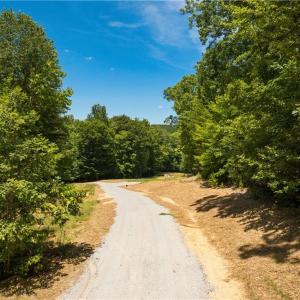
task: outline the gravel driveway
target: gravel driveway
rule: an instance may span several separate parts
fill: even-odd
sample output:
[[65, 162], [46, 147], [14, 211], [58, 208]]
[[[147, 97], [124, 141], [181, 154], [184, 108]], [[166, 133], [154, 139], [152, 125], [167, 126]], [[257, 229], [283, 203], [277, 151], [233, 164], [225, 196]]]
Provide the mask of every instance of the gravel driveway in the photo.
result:
[[145, 299], [208, 299], [209, 287], [199, 263], [186, 247], [178, 226], [166, 209], [156, 204], [149, 198], [138, 193], [124, 189], [120, 186], [131, 183], [120, 182], [116, 183], [108, 183], [100, 182], [100, 186], [117, 204], [117, 216], [102, 246], [98, 248], [89, 260], [87, 268], [71, 289], [64, 295], [62, 299], [118, 299], [122, 300]]

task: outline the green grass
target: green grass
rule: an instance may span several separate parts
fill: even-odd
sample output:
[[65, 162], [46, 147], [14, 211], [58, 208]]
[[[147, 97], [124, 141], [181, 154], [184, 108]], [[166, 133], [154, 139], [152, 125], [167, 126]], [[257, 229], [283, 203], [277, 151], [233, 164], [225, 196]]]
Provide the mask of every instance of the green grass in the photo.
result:
[[154, 176], [154, 177], [137, 178], [124, 179], [127, 181], [130, 182], [143, 182], [141, 183], [152, 181], [158, 181], [162, 179], [158, 176]]
[[131, 182], [142, 182], [140, 183], [155, 181], [164, 181], [178, 179], [182, 178], [184, 175], [184, 173], [180, 173], [178, 172], [174, 173], [168, 172], [169, 173], [164, 173], [170, 175], [169, 177], [165, 177], [164, 174], [161, 174], [155, 176], [149, 177], [139, 178], [135, 178], [125, 179], [126, 181]]

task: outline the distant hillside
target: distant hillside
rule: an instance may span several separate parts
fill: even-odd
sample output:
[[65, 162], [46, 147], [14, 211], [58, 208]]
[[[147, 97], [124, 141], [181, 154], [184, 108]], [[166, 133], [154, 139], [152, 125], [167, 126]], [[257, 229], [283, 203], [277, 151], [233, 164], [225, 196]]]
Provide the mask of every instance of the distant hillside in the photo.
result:
[[160, 128], [169, 132], [172, 133], [176, 131], [176, 127], [178, 127], [173, 125], [159, 124], [152, 124], [151, 126], [155, 127]]

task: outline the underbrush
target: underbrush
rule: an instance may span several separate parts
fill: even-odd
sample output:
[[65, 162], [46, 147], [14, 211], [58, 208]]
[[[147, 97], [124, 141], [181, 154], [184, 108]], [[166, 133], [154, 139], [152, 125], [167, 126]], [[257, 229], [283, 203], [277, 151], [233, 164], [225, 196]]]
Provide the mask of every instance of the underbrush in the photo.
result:
[[96, 185], [92, 184], [85, 184], [77, 183], [72, 185], [77, 189], [84, 192], [86, 196], [80, 205], [80, 213], [75, 216], [71, 216], [67, 222], [65, 223], [63, 227], [58, 227], [60, 226], [55, 225], [49, 226], [53, 233], [53, 239], [57, 245], [61, 246], [73, 242], [78, 226], [83, 222], [88, 220], [94, 208], [97, 203], [96, 190]]
[[75, 215], [68, 216], [67, 221], [62, 224], [57, 223], [53, 224], [53, 218], [50, 216], [45, 219], [42, 224], [33, 226], [33, 229], [37, 232], [36, 237], [41, 236], [40, 241], [36, 240], [32, 242], [32, 247], [10, 259], [10, 266], [9, 271], [0, 264], [0, 279], [4, 280], [15, 275], [26, 278], [47, 271], [49, 262], [49, 258], [57, 255], [61, 257], [70, 254], [65, 252], [70, 250], [70, 247], [65, 247], [69, 244], [71, 244], [76, 236], [77, 229], [83, 221], [88, 220], [97, 202], [95, 190], [96, 186], [88, 184], [72, 184], [71, 188], [80, 194], [84, 197], [79, 206], [79, 212]]

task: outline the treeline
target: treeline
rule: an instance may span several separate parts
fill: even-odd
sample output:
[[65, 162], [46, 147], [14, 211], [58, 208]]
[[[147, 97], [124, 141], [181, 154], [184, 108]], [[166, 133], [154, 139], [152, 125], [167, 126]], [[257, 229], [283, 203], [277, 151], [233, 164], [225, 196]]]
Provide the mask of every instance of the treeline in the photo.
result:
[[198, 29], [200, 39], [207, 48], [202, 58], [196, 66], [196, 73], [185, 77], [176, 85], [165, 90], [165, 98], [174, 101], [174, 108], [178, 115], [180, 136], [184, 154], [184, 165], [186, 170], [194, 173], [198, 172], [212, 184], [228, 183], [243, 186], [259, 187], [270, 192], [277, 197], [287, 199], [299, 199], [300, 177], [300, 23], [300, 1], [290, 1], [248, 0], [240, 1], [204, 0], [187, 0], [183, 12], [190, 15], [190, 24]]
[[181, 155], [178, 136], [176, 132], [171, 132], [162, 126], [153, 126], [146, 120], [132, 119], [124, 115], [108, 118], [105, 107], [98, 104], [93, 106], [90, 113], [84, 121], [74, 120], [71, 116], [68, 120], [68, 127], [70, 138], [70, 152], [73, 153], [72, 168], [67, 169], [70, 175], [66, 180], [73, 180], [88, 181], [106, 178], [134, 178], [150, 176], [163, 171], [178, 171], [180, 167]]
[[98, 105], [93, 106], [91, 112], [85, 121], [76, 120], [66, 114], [71, 104], [72, 90], [62, 88], [63, 73], [59, 65], [57, 54], [52, 42], [47, 39], [42, 28], [33, 22], [31, 18], [23, 14], [16, 14], [10, 11], [5, 11], [0, 14], [0, 279], [13, 274], [25, 274], [43, 269], [45, 252], [49, 248], [52, 234], [51, 225], [63, 226], [70, 216], [80, 214], [80, 202], [85, 194], [74, 189], [71, 184], [65, 184], [75, 181], [90, 181], [104, 178], [149, 176], [159, 171], [178, 171], [181, 156], [177, 134], [164, 129], [150, 125], [148, 121], [133, 120], [126, 116], [119, 116], [108, 118], [105, 107]]

